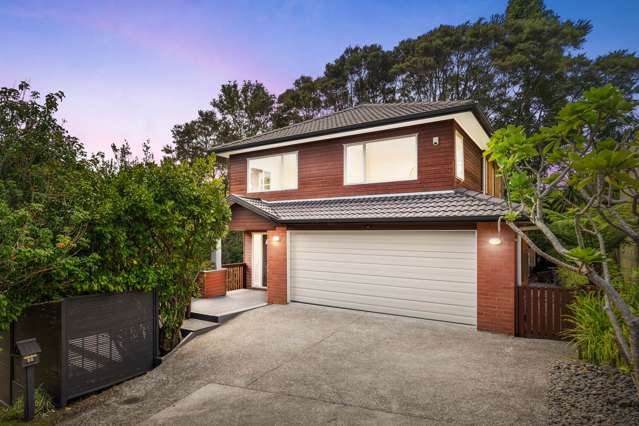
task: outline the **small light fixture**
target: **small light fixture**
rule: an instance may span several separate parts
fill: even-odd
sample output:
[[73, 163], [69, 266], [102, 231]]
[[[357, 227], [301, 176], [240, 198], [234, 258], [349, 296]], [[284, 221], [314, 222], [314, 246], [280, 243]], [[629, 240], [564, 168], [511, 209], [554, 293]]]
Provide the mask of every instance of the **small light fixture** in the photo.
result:
[[489, 239], [489, 244], [494, 245], [500, 245], [502, 242], [501, 238], [497, 237], [493, 237]]
[[501, 217], [499, 217], [497, 225], [497, 235], [496, 237], [492, 237], [488, 240], [489, 244], [494, 245], [499, 245], [502, 243], [500, 225], [501, 221]]
[[280, 237], [279, 235], [275, 235], [272, 237], [272, 241], [274, 242], [278, 242], [280, 241]]

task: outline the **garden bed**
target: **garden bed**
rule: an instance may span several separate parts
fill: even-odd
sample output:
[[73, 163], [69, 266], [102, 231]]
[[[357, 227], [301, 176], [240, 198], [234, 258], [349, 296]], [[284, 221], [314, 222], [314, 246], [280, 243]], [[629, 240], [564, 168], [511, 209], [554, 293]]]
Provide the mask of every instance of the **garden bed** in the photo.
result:
[[639, 401], [636, 394], [636, 389], [630, 376], [612, 368], [603, 367], [578, 361], [561, 361], [553, 366], [550, 371], [550, 383], [547, 395], [549, 410], [549, 425], [590, 425], [594, 424], [611, 425], [624, 425], [639, 424]]

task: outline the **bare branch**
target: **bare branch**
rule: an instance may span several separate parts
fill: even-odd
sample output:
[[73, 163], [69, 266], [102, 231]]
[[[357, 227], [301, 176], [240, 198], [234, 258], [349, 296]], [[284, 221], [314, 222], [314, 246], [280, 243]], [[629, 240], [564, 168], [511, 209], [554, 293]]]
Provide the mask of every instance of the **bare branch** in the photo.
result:
[[519, 236], [524, 240], [529, 247], [539, 255], [554, 264], [563, 268], [579, 273], [580, 271], [578, 267], [567, 263], [550, 255], [542, 250], [529, 238], [527, 234], [520, 229], [515, 224], [511, 222], [507, 222], [507, 225]]

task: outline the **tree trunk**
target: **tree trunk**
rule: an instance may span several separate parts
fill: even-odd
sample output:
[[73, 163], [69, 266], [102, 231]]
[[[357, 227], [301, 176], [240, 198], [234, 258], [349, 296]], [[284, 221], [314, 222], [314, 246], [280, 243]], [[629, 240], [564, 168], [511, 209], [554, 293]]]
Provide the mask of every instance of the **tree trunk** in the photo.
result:
[[179, 344], [182, 338], [179, 326], [177, 329], [163, 327], [160, 331], [160, 348], [161, 354], [165, 354], [169, 352]]

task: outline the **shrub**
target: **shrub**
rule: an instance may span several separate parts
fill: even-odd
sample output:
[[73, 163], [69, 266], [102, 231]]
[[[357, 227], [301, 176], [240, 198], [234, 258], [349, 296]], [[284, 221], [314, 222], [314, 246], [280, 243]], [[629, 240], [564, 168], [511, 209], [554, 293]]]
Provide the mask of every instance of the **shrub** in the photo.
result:
[[77, 283], [78, 291], [86, 293], [158, 289], [161, 325], [160, 343], [162, 352], [168, 352], [181, 340], [180, 330], [186, 309], [196, 289], [196, 277], [203, 260], [208, 258], [215, 241], [224, 235], [231, 212], [225, 200], [224, 184], [215, 177], [215, 158], [197, 159], [190, 165], [163, 161], [160, 165], [149, 161], [129, 164], [112, 173], [107, 170], [97, 189], [100, 199], [90, 224], [87, 237], [91, 242], [91, 251], [100, 257], [99, 265], [89, 279]]
[[[42, 387], [37, 387], [35, 394], [35, 416], [40, 417], [45, 416], [54, 410], [54, 405], [52, 399]], [[13, 405], [0, 409], [0, 422], [5, 423], [21, 420], [24, 414], [24, 398], [20, 395]]]
[[180, 327], [195, 287], [195, 277], [203, 259], [209, 257], [214, 241], [224, 236], [230, 215], [223, 182], [216, 174], [214, 157], [194, 161], [190, 164], [181, 164], [170, 161], [154, 162], [147, 143], [143, 160], [131, 159], [128, 143], [114, 148], [115, 160], [108, 160], [100, 153], [88, 159], [81, 143], [67, 132], [54, 116], [63, 93], [46, 94], [43, 101], [38, 93], [31, 91], [27, 83], [21, 83], [17, 89], [0, 88], [0, 330], [4, 330], [30, 305], [73, 295], [158, 290], [161, 326], [160, 343], [165, 353], [180, 341]]
[[587, 285], [589, 282], [588, 278], [583, 275], [564, 268], [558, 268], [556, 272], [559, 283], [561, 287], [568, 288], [578, 288], [582, 286]]
[[627, 370], [628, 368], [620, 353], [613, 329], [609, 319], [603, 307], [604, 299], [601, 294], [593, 292], [579, 292], [570, 306], [572, 314], [569, 320], [574, 326], [565, 333], [577, 347], [579, 358], [597, 364], [604, 364]]

